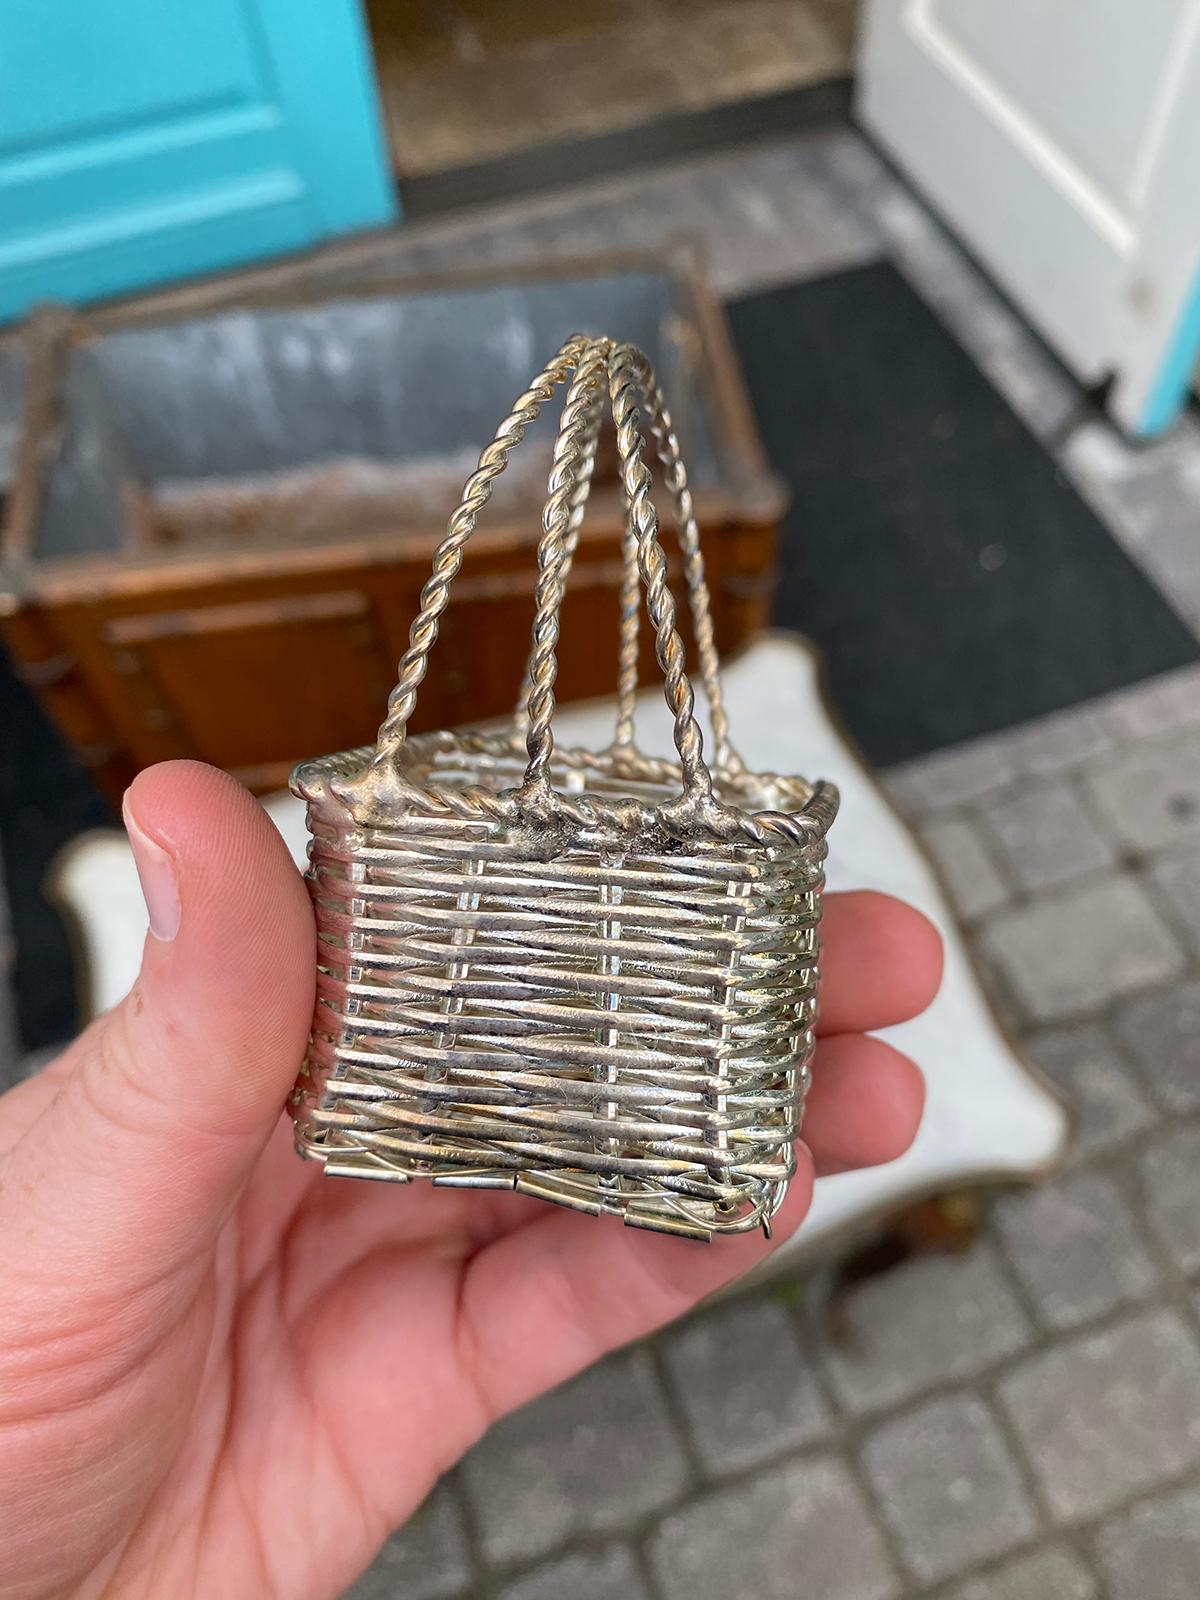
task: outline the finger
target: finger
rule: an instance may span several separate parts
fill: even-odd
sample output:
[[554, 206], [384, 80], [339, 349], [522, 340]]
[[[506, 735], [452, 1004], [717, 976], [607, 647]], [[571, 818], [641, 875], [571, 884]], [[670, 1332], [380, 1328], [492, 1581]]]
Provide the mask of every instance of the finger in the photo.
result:
[[942, 945], [939, 933], [922, 913], [891, 896], [869, 891], [830, 895], [826, 900], [821, 928], [822, 966], [819, 1030], [828, 1034], [863, 1032], [895, 1024], [919, 1014], [934, 998], [942, 976]]
[[301, 1057], [311, 1013], [315, 965], [312, 920], [307, 894], [280, 836], [253, 798], [228, 776], [196, 763], [174, 761], [142, 773], [127, 795], [126, 818], [151, 917], [141, 969], [131, 994], [73, 1046], [61, 1090], [6, 1158], [3, 1204], [21, 1215], [4, 1218], [6, 1243], [54, 1260], [56, 1274], [83, 1287], [100, 1281], [111, 1298], [161, 1279], [178, 1262], [196, 1259], [205, 1240], [215, 1235], [277, 1120]]
[[490, 1244], [471, 1260], [464, 1277], [460, 1299], [459, 1354], [491, 1420], [568, 1378], [610, 1350], [648, 1334], [753, 1267], [794, 1232], [812, 1203], [813, 1167], [806, 1147], [797, 1146], [797, 1171], [782, 1209], [773, 1221], [770, 1244], [757, 1232], [703, 1243], [651, 1234], [606, 1220], [556, 1211], [525, 1224]]
[[823, 1039], [817, 1048], [812, 1085], [805, 1104], [802, 1130], [820, 1176], [894, 1161], [908, 1149], [916, 1135], [924, 1108], [925, 1084], [921, 1071], [911, 1060], [885, 1042], [865, 1035], [849, 1034]]

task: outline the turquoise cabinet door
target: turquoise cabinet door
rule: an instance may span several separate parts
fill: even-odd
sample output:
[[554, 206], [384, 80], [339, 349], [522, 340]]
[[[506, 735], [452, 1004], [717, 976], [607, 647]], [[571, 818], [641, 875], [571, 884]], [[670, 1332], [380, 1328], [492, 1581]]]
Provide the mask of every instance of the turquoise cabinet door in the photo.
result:
[[386, 223], [397, 211], [375, 96], [370, 50], [357, 0], [3, 0], [0, 4], [0, 319], [9, 319], [43, 299], [88, 300], [301, 247], [336, 233]]

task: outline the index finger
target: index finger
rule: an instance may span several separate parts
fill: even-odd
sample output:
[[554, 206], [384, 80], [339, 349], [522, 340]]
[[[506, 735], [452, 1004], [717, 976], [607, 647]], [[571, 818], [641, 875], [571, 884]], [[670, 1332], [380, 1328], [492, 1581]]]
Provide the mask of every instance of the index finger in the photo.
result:
[[818, 1031], [823, 1034], [867, 1031], [900, 1023], [920, 1013], [934, 999], [942, 974], [942, 940], [931, 922], [918, 910], [888, 895], [870, 890], [827, 896], [821, 927], [821, 980]]

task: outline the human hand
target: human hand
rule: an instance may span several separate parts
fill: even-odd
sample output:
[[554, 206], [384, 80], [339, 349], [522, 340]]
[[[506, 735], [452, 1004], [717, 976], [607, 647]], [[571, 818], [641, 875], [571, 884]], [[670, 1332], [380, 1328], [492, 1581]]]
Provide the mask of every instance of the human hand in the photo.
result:
[[[70, 1596], [314, 1600], [338, 1594], [490, 1423], [619, 1345], [649, 1332], [758, 1261], [770, 1247], [754, 1236], [700, 1246], [549, 1208], [521, 1196], [332, 1181], [295, 1156], [283, 1106], [304, 1048], [314, 997], [314, 935], [307, 893], [282, 841], [260, 807], [226, 775], [179, 761], [142, 773], [127, 795], [126, 815], [152, 918], [140, 975], [126, 1001], [92, 1025], [57, 1061], [0, 1100], [0, 1597]], [[830, 896], [824, 924], [822, 1032], [795, 1179], [774, 1231], [778, 1243], [806, 1214], [816, 1173], [892, 1160], [910, 1144], [920, 1117], [924, 1085], [914, 1065], [865, 1031], [905, 1019], [930, 1002], [940, 975], [939, 937], [920, 914], [880, 895]]]

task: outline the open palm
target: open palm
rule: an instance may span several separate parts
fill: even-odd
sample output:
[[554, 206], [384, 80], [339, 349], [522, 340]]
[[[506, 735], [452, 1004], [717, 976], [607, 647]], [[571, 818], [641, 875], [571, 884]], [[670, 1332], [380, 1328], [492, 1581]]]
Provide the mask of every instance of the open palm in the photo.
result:
[[[620, 1344], [644, 1334], [758, 1261], [769, 1247], [756, 1236], [697, 1245], [551, 1209], [522, 1197], [334, 1181], [295, 1157], [283, 1104], [304, 1045], [313, 997], [313, 928], [305, 888], [265, 813], [231, 779], [194, 763], [170, 763], [140, 776], [126, 806], [151, 909], [178, 895], [166, 937], [148, 936], [141, 975], [130, 996], [44, 1071], [0, 1099], [0, 1597], [109, 1595], [317, 1600], [338, 1594], [490, 1422]], [[813, 1174], [891, 1159], [909, 1145], [920, 1116], [923, 1085], [914, 1065], [863, 1031], [900, 1021], [929, 1003], [941, 972], [938, 937], [918, 913], [876, 894], [830, 897], [824, 933], [822, 1034], [796, 1179], [774, 1235], [786, 1238], [808, 1209]]]

